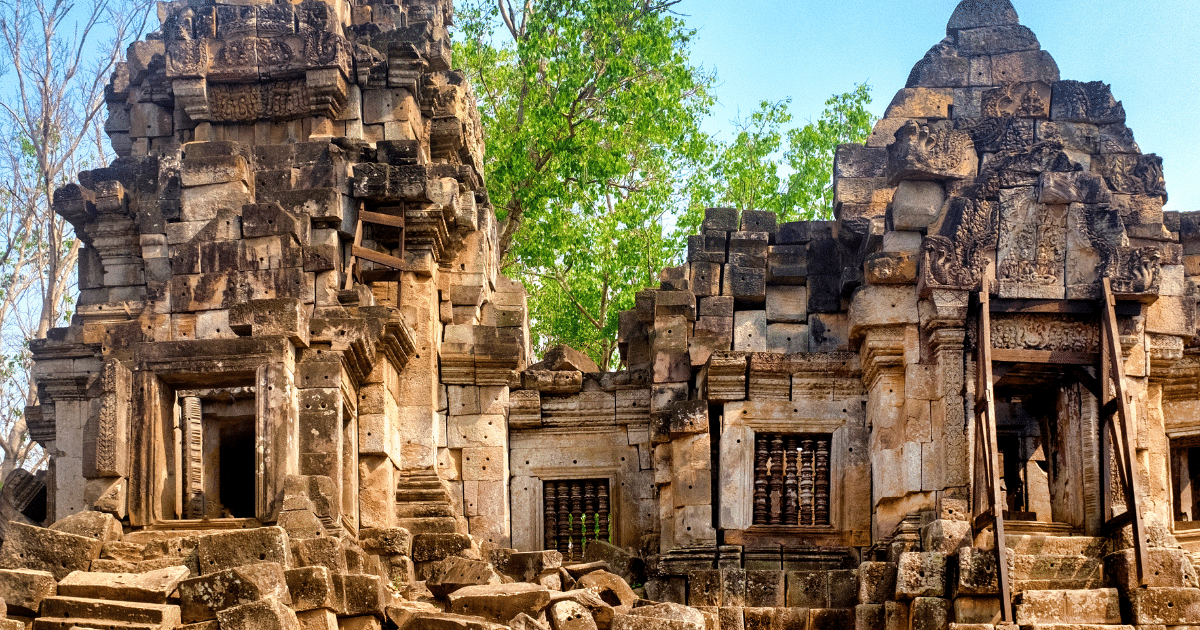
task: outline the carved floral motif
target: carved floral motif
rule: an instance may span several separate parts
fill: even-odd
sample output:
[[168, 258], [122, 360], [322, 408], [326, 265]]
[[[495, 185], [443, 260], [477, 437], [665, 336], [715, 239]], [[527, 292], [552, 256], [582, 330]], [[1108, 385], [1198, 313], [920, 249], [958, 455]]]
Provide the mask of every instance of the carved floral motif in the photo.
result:
[[927, 285], [973, 289], [979, 287], [987, 261], [986, 252], [995, 249], [998, 236], [998, 206], [992, 202], [958, 197], [949, 200], [949, 212], [958, 216], [958, 224], [951, 235], [940, 234], [927, 237], [923, 246]]
[[1099, 348], [1099, 327], [1093, 322], [1034, 315], [1014, 315], [994, 318], [991, 322], [992, 347], [997, 349], [1042, 350], [1080, 352], [1096, 352]]

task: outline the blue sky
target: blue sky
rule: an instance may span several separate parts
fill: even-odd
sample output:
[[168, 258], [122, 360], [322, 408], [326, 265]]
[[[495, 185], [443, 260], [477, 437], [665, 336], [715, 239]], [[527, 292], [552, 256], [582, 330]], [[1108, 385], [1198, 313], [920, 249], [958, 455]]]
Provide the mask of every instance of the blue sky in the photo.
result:
[[[954, 0], [683, 0], [676, 8], [699, 33], [692, 52], [693, 62], [716, 70], [720, 83], [710, 131], [728, 130], [727, 121], [755, 110], [759, 101], [793, 98], [792, 111], [798, 123], [819, 116], [829, 95], [850, 90], [854, 84], [866, 81], [874, 88], [872, 110], [880, 116], [897, 90], [903, 87], [913, 65], [945, 35], [945, 25], [958, 2]], [[1012, 0], [1022, 22], [1037, 34], [1043, 47], [1055, 57], [1064, 79], [1112, 83], [1114, 95], [1125, 104], [1128, 119], [1143, 152], [1162, 155], [1170, 198], [1168, 210], [1200, 211], [1200, 52], [1200, 17], [1195, 0], [1118, 1], [1114, 0]]]

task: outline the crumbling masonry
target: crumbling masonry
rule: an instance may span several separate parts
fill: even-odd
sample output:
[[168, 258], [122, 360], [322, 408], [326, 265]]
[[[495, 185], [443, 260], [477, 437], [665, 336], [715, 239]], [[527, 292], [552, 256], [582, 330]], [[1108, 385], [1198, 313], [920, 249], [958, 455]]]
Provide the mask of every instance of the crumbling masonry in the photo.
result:
[[7, 524], [0, 559], [0, 590], [9, 615], [0, 628], [254, 630], [486, 629], [1074, 629], [1200, 627], [1200, 590], [1192, 554], [1200, 552], [1200, 366], [1195, 283], [1200, 276], [1200, 215], [1168, 212], [1160, 158], [1142, 153], [1107, 85], [1064, 80], [1007, 0], [964, 0], [865, 144], [840, 147], [835, 164], [836, 221], [778, 224], [774, 213], [710, 209], [681, 266], [667, 270], [619, 321], [623, 372], [600, 373], [586, 357], [562, 347], [531, 364], [524, 288], [498, 274], [496, 220], [483, 183], [483, 134], [472, 91], [450, 57], [450, 1], [250, 3], [176, 0], [160, 4], [161, 31], [133, 45], [107, 91], [108, 133], [119, 158], [57, 191], [54, 208], [81, 238], [78, 307], [69, 325], [32, 344], [40, 403], [26, 411], [31, 434], [54, 458], [42, 477], [19, 472], [5, 482], [6, 498], [29, 518]]

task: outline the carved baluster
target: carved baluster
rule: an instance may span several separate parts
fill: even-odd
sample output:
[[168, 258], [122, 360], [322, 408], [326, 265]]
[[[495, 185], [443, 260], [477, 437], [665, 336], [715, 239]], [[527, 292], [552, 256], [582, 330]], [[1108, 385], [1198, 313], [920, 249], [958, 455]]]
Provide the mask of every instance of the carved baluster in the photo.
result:
[[813, 521], [813, 490], [814, 482], [813, 459], [813, 443], [812, 439], [804, 438], [801, 443], [800, 462], [800, 515], [799, 524], [804, 525], [811, 525]]
[[205, 488], [203, 452], [204, 454], [204, 438], [201, 399], [190, 396], [182, 398], [183, 440], [183, 460], [185, 473], [184, 510], [184, 518], [196, 519], [205, 518]]
[[754, 480], [754, 524], [767, 524], [769, 509], [768, 492], [767, 488], [768, 466], [768, 457], [767, 436], [759, 434], [756, 439], [755, 452], [756, 458]]
[[798, 491], [797, 461], [798, 456], [796, 436], [787, 436], [784, 454], [786, 463], [785, 474], [785, 489], [783, 505], [783, 523], [787, 525], [796, 525], [798, 521], [799, 496]]
[[584, 486], [584, 517], [583, 521], [584, 529], [584, 538], [588, 541], [596, 540], [596, 525], [595, 502], [596, 502], [595, 485], [594, 481], [588, 480]]
[[772, 502], [769, 522], [774, 525], [782, 523], [782, 506], [784, 469], [783, 462], [783, 441], [782, 434], [773, 434], [771, 438], [770, 451], [770, 458], [771, 466], [769, 495]]
[[829, 525], [830, 478], [829, 463], [829, 440], [818, 440], [815, 457], [815, 472], [816, 478], [814, 522], [818, 525]]
[[553, 482], [548, 482], [544, 484], [544, 505], [545, 521], [544, 528], [545, 538], [544, 549], [552, 550], [557, 548], [557, 523], [556, 486]]
[[558, 506], [558, 549], [563, 556], [569, 558], [570, 550], [570, 505], [569, 486], [565, 481], [558, 484], [557, 496]]
[[577, 558], [582, 556], [583, 542], [583, 532], [582, 519], [583, 515], [582, 502], [583, 487], [581, 482], [573, 482], [571, 485], [571, 558]]
[[598, 536], [600, 540], [611, 542], [612, 538], [610, 532], [608, 482], [601, 480], [597, 487]]

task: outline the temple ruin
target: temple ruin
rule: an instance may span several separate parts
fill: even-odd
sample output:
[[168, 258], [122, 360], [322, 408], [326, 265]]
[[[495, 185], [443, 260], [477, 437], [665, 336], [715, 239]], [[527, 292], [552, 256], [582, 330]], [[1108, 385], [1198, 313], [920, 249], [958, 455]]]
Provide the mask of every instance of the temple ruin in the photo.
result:
[[1195, 283], [1200, 282], [1200, 213], [1166, 212], [1161, 158], [1141, 151], [1108, 84], [1066, 80], [1007, 0], [963, 0], [864, 144], [839, 148], [834, 173], [836, 220], [782, 223], [770, 212], [710, 209], [681, 266], [668, 269], [620, 320], [621, 371], [605, 373], [569, 347], [532, 358], [525, 289], [499, 273], [497, 221], [483, 182], [484, 135], [471, 86], [453, 67], [451, 0], [247, 2], [176, 0], [159, 3], [161, 30], [132, 45], [107, 91], [107, 131], [118, 158], [56, 191], [54, 208], [83, 242], [72, 322], [31, 345], [40, 403], [26, 410], [31, 436], [52, 455], [49, 471], [10, 477], [6, 495], [28, 518], [6, 524], [0, 555], [1, 628], [124, 630], [444, 630], [849, 630], [1200, 628], [1200, 364]]

